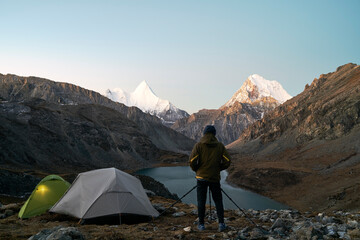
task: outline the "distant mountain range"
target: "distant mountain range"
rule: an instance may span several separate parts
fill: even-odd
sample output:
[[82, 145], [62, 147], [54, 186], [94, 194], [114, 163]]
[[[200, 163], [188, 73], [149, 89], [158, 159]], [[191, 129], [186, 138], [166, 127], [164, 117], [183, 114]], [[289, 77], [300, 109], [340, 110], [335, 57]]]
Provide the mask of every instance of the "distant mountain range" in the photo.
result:
[[353, 64], [347, 64], [340, 67], [334, 72], [321, 75], [313, 81], [311, 85], [306, 85], [303, 92], [267, 113], [260, 121], [256, 121], [243, 131], [238, 140], [227, 146], [232, 154], [234, 160], [230, 172], [228, 180], [241, 186], [268, 196], [303, 211], [323, 211], [360, 209], [360, 197], [359, 193], [360, 185], [360, 66]]
[[176, 120], [190, 116], [187, 112], [178, 108], [171, 103], [167, 100], [162, 99], [158, 97], [150, 87], [146, 81], [142, 81], [137, 87], [134, 92], [130, 93], [126, 92], [120, 88], [116, 88], [112, 90], [108, 89], [105, 94], [105, 96], [116, 102], [124, 103], [127, 106], [135, 106], [139, 108], [143, 111], [150, 114], [154, 115], [161, 119], [165, 126], [171, 126]]
[[202, 131], [205, 126], [210, 124], [215, 126], [217, 130], [217, 138], [226, 145], [236, 140], [244, 129], [250, 124], [262, 118], [265, 113], [273, 109], [282, 103], [291, 98], [291, 97], [282, 87], [277, 81], [270, 81], [256, 74], [255, 74], [248, 77], [239, 90], [235, 93], [231, 99], [224, 104], [221, 108], [213, 110], [207, 110], [205, 109], [193, 114], [189, 117], [178, 120], [172, 127], [172, 128], [197, 141], [202, 137]]
[[195, 142], [181, 134], [164, 126], [158, 118], [149, 114], [144, 113], [139, 109], [135, 107], [128, 107], [123, 104], [115, 102], [107, 98], [96, 92], [82, 88], [73, 84], [57, 82], [37, 77], [22, 77], [10, 74], [6, 75], [0, 74], [0, 100], [2, 99], [8, 101], [27, 101], [36, 98], [42, 99], [50, 103], [62, 104], [65, 105], [88, 104], [95, 104], [114, 109], [121, 113], [131, 121], [135, 122], [143, 133], [148, 136], [155, 145], [159, 148], [165, 150], [177, 152], [189, 152]]
[[166, 162], [179, 161], [187, 161], [187, 155], [191, 150], [195, 142], [183, 135], [163, 125], [158, 118], [146, 113], [135, 107], [128, 107], [120, 103], [116, 103], [96, 92], [84, 89], [72, 84], [56, 82], [36, 77], [22, 77], [14, 75], [0, 75], [0, 178], [8, 176], [22, 175], [26, 178], [24, 172], [34, 174], [39, 173], [77, 173], [81, 171], [113, 166], [123, 170], [134, 170]]

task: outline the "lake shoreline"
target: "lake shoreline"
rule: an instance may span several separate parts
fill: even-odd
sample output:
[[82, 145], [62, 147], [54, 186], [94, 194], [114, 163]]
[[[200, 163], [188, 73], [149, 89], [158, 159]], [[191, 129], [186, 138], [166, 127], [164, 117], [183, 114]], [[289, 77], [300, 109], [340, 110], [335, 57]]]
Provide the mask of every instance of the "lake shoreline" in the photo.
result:
[[[171, 193], [174, 193], [181, 197], [196, 184], [195, 173], [187, 166], [173, 166], [169, 167], [163, 167], [147, 168], [137, 171], [136, 174], [149, 176], [162, 183], [166, 186]], [[289, 209], [290, 207], [267, 197], [235, 186], [227, 181], [226, 180], [228, 173], [222, 170], [221, 175], [221, 184], [222, 188], [235, 202], [243, 208], [250, 209], [264, 210], [265, 209]], [[237, 209], [235, 205], [227, 196], [223, 195], [224, 205], [226, 209]], [[194, 193], [189, 194], [184, 200], [185, 203], [193, 204], [197, 204], [195, 190]]]

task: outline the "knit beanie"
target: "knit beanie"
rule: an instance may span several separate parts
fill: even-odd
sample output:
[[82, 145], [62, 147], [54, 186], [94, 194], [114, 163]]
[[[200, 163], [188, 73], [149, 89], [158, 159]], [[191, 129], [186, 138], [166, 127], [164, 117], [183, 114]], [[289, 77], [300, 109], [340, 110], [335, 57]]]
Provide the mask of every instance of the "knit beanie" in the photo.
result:
[[207, 125], [204, 130], [203, 132], [204, 136], [206, 133], [213, 133], [211, 134], [216, 135], [216, 131], [215, 127], [211, 125]]

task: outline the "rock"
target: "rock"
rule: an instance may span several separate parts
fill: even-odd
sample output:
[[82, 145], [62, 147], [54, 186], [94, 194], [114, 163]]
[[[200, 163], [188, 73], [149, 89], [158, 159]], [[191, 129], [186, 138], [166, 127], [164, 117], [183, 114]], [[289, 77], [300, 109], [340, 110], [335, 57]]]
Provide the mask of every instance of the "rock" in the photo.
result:
[[272, 230], [276, 228], [282, 228], [286, 229], [291, 228], [291, 227], [293, 224], [291, 221], [279, 218], [277, 219], [276, 220], [271, 227]]
[[242, 229], [238, 234], [239, 239], [248, 239], [250, 235], [249, 232], [250, 228], [249, 230], [249, 227], [246, 227]]
[[67, 227], [65, 228], [61, 226], [57, 226], [57, 227], [50, 229], [45, 229], [41, 231], [35, 235], [29, 238], [29, 240], [85, 240], [85, 238], [83, 235], [77, 228], [73, 227]]
[[223, 233], [222, 236], [223, 239], [228, 239], [229, 237], [230, 236], [226, 233]]
[[147, 194], [148, 197], [155, 196], [157, 195], [153, 192], [153, 191], [145, 189], [144, 189], [146, 194]]
[[197, 209], [193, 209], [190, 213], [193, 215], [198, 215], [198, 213]]
[[191, 230], [191, 226], [187, 227], [183, 229], [185, 232], [191, 232], [192, 228]]
[[348, 235], [349, 235], [351, 239], [360, 239], [360, 229], [356, 228], [358, 229], [350, 230], [348, 231]]
[[241, 240], [245, 240], [249, 238], [248, 237], [243, 235], [244, 234], [240, 234], [237, 239]]
[[293, 232], [290, 236], [291, 239], [311, 239], [313, 238], [318, 239], [322, 239], [324, 234], [323, 233], [320, 229], [315, 228], [313, 225], [309, 226], [309, 222], [305, 222], [302, 224], [294, 224], [296, 225], [292, 228]]
[[242, 211], [238, 210], [235, 210], [235, 214], [241, 217], [244, 217], [245, 215]]
[[355, 220], [348, 220], [347, 225], [350, 229], [354, 229], [358, 227], [358, 222]]
[[326, 227], [326, 231], [328, 236], [335, 237], [335, 238], [339, 236], [337, 232], [337, 230], [338, 230], [336, 225], [335, 224], [331, 224], [333, 225], [330, 225]]
[[162, 212], [166, 210], [166, 208], [162, 205], [163, 204], [157, 203], [152, 205], [157, 211]]
[[338, 230], [339, 231], [346, 232], [348, 228], [346, 224], [339, 224], [338, 226], [337, 224]]
[[6, 209], [8, 210], [5, 210], [4, 214], [8, 217], [9, 216], [10, 216], [14, 215], [14, 211], [10, 209]]
[[206, 236], [210, 239], [217, 239], [217, 237], [215, 234], [213, 235]]
[[230, 231], [227, 233], [229, 236], [233, 236], [237, 234], [237, 231]]
[[177, 212], [171, 215], [174, 217], [180, 217], [186, 215], [186, 213], [182, 211], [181, 212]]
[[277, 211], [275, 211], [270, 215], [271, 219], [277, 219], [279, 217], [279, 213], [278, 215]]
[[339, 238], [344, 239], [344, 238], [346, 234], [346, 232], [340, 231], [337, 232], [337, 233], [339, 236]]
[[207, 217], [208, 221], [211, 221], [209, 222], [214, 221], [218, 218], [217, 217], [216, 211], [211, 211], [211, 213], [209, 212], [207, 212]]
[[321, 221], [322, 223], [326, 225], [326, 224], [330, 223], [334, 223], [334, 217], [332, 217], [324, 216]]
[[263, 222], [267, 222], [271, 220], [270, 219], [269, 215], [265, 214], [261, 214], [263, 215], [260, 215], [259, 220]]
[[315, 238], [319, 239], [323, 238], [323, 232], [320, 231], [320, 230], [313, 227], [309, 227], [311, 228], [308, 228], [306, 232], [306, 237], [307, 235], [308, 239], [312, 239], [313, 237], [317, 237]]
[[262, 230], [258, 228], [254, 228], [250, 233], [250, 234], [251, 239], [261, 239], [265, 237], [265, 236]]
[[3, 205], [2, 208], [4, 210], [12, 209], [12, 210], [20, 208], [19, 207], [19, 205], [15, 203], [10, 203], [12, 204]]
[[282, 221], [283, 220], [279, 218], [277, 219], [276, 220], [271, 227], [271, 229], [275, 229], [276, 228], [285, 226], [285, 223]]
[[280, 227], [273, 229], [273, 232], [277, 234], [277, 235], [284, 236], [286, 231], [285, 227]]
[[176, 236], [175, 234], [175, 239], [185, 239], [185, 235], [181, 234], [177, 234]]

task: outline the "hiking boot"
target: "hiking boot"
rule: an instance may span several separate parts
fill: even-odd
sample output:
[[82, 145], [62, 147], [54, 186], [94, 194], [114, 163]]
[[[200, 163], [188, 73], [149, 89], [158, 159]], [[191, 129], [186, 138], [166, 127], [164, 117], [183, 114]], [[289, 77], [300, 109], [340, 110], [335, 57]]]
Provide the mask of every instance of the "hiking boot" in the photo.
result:
[[219, 223], [219, 230], [218, 228], [219, 232], [225, 231], [224, 230], [228, 227], [224, 224], [226, 223]]
[[205, 229], [205, 228], [204, 224], [198, 224], [198, 230], [200, 231], [204, 231]]

